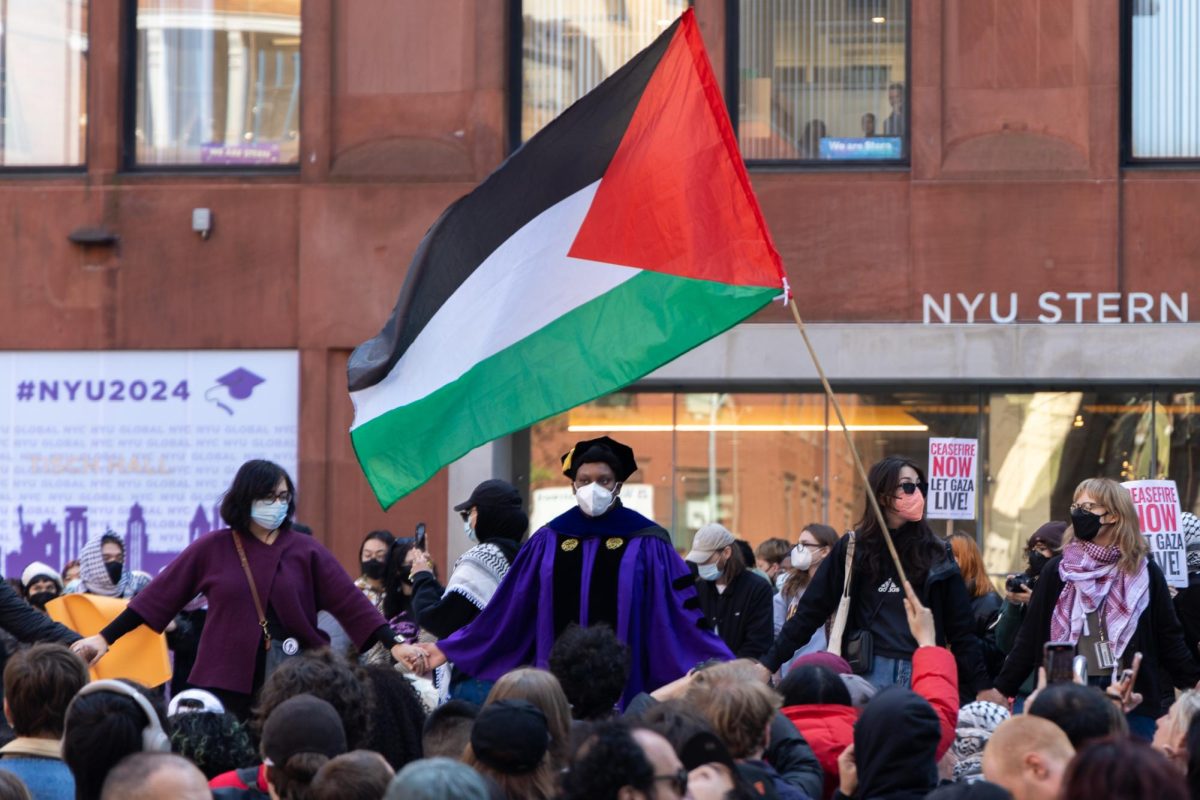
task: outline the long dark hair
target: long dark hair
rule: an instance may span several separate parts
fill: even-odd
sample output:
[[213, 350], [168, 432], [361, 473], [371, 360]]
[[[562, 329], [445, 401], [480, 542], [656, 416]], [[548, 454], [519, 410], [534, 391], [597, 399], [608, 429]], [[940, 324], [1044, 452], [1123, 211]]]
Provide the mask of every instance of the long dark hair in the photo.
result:
[[[945, 549], [924, 518], [916, 522], [905, 522], [892, 536], [900, 561], [909, 580], [915, 587], [923, 583], [933, 565], [945, 559]], [[867, 496], [864, 500], [864, 513], [855, 528], [857, 538], [855, 558], [856, 567], [860, 566], [869, 581], [874, 581], [889, 573], [890, 557], [878, 521]], [[907, 466], [916, 471], [919, 483], [924, 487], [926, 474], [913, 460], [900, 456], [887, 456], [873, 465], [868, 474], [869, 492], [873, 492], [885, 514], [888, 502], [900, 485], [900, 471]]]
[[389, 549], [385, 563], [383, 615], [389, 620], [410, 609], [411, 599], [403, 590], [410, 578], [410, 567], [406, 562], [407, 555], [414, 545], [413, 539], [399, 538], [394, 540]]

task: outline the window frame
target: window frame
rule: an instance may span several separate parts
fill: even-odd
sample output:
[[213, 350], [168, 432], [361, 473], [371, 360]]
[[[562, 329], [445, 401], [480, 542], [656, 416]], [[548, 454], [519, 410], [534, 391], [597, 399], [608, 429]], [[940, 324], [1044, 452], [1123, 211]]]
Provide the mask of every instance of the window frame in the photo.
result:
[[138, 95], [137, 91], [138, 65], [137, 0], [125, 0], [122, 10], [120, 51], [121, 55], [121, 130], [119, 138], [121, 150], [119, 161], [122, 173], [143, 175], [150, 174], [187, 174], [213, 176], [251, 176], [260, 175], [274, 177], [299, 175], [303, 159], [304, 125], [303, 105], [305, 89], [303, 47], [304, 36], [303, 19], [304, 2], [301, 0], [301, 74], [301, 83], [297, 109], [299, 156], [294, 164], [262, 164], [241, 166], [229, 164], [204, 165], [199, 163], [171, 164], [142, 163], [138, 161], [136, 136]]
[[1193, 170], [1200, 169], [1200, 155], [1189, 157], [1138, 157], [1134, 155], [1132, 144], [1133, 82], [1132, 69], [1132, 27], [1134, 7], [1138, 0], [1120, 0], [1119, 7], [1120, 18], [1119, 23], [1119, 151], [1120, 167], [1140, 169], [1172, 169]]
[[[89, 152], [92, 141], [92, 127], [93, 123], [90, 106], [92, 87], [92, 60], [83, 55], [83, 63], [86, 88], [83, 94], [83, 105], [82, 110], [88, 121], [84, 132], [82, 150], [83, 158], [79, 164], [11, 165], [0, 163], [0, 179], [9, 178], [24, 178], [34, 176], [56, 177], [61, 176], [76, 176], [86, 174], [89, 168]], [[90, 52], [92, 40], [92, 28], [94, 17], [94, 6], [97, 0], [87, 0], [87, 19], [86, 32]], [[0, 51], [7, 49], [4, 40], [5, 32], [0, 31]], [[4, 152], [0, 145], [0, 153]]]
[[[745, 159], [746, 168], [757, 171], [907, 172], [911, 170], [911, 153], [913, 109], [912, 104], [912, 6], [916, 0], [905, 0], [905, 61], [904, 78], [907, 112], [905, 118], [906, 128], [902, 142], [902, 158], [893, 160], [871, 159], [824, 160], [820, 159]], [[724, 92], [728, 114], [736, 137], [739, 129], [738, 106], [740, 91], [739, 69], [740, 49], [740, 0], [725, 0], [725, 83]]]

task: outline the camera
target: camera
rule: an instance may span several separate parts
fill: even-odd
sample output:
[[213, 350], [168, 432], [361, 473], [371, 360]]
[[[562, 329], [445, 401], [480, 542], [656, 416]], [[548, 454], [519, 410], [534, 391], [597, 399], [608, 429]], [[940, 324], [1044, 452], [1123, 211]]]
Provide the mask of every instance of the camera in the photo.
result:
[[1021, 573], [1016, 573], [1008, 576], [1006, 580], [1006, 590], [1010, 593], [1016, 593], [1030, 590], [1032, 584], [1031, 579], [1027, 574]]

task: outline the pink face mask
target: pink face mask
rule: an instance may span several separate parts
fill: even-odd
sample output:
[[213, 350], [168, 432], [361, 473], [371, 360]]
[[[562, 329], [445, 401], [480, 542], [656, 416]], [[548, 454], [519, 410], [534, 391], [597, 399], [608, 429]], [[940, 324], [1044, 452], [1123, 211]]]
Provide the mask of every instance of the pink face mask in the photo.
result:
[[925, 505], [925, 499], [923, 493], [917, 489], [912, 495], [904, 494], [894, 500], [893, 506], [896, 513], [906, 520], [913, 522], [921, 520], [923, 516]]

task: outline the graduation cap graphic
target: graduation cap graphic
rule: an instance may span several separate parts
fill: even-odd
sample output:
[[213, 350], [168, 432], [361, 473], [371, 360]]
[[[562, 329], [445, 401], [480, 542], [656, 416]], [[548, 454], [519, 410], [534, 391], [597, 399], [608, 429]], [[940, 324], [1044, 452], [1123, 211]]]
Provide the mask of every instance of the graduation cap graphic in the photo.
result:
[[244, 368], [239, 367], [218, 378], [216, 384], [205, 392], [205, 399], [216, 404], [220, 408], [230, 415], [234, 414], [233, 409], [222, 401], [222, 396], [227, 394], [227, 399], [238, 400], [244, 400], [250, 397], [255, 387], [265, 382], [265, 379]]

